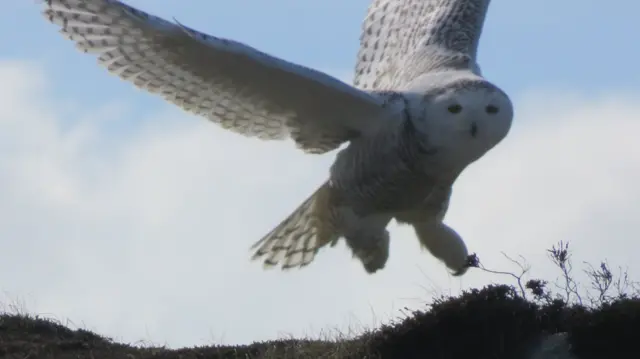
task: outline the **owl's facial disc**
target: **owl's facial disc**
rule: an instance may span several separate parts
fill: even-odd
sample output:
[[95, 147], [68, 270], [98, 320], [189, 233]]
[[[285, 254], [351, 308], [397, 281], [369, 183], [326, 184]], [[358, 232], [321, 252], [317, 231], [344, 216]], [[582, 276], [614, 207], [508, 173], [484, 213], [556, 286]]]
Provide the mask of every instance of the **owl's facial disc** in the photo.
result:
[[433, 140], [439, 142], [434, 144], [441, 148], [446, 149], [450, 155], [463, 163], [474, 161], [496, 145], [505, 137], [510, 129], [513, 116], [513, 108], [510, 100], [503, 91], [492, 84], [482, 79], [465, 79], [444, 87], [425, 96], [425, 119], [423, 130], [425, 134]]

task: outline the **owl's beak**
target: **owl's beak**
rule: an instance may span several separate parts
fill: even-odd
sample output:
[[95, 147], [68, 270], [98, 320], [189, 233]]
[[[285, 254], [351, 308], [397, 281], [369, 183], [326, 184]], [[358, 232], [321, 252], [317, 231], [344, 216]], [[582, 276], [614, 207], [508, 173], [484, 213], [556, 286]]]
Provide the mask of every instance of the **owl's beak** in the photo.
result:
[[473, 138], [476, 138], [478, 130], [478, 127], [476, 122], [472, 122], [470, 130], [470, 133]]

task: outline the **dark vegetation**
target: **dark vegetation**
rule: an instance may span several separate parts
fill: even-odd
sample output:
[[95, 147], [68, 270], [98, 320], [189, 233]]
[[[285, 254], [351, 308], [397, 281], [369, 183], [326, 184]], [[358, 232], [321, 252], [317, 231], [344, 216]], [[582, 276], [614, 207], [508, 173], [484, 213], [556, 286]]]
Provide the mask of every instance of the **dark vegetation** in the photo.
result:
[[[520, 274], [493, 271], [486, 268], [476, 260], [473, 265], [493, 273], [510, 275], [515, 281], [515, 285], [494, 285], [468, 291], [457, 297], [439, 297], [423, 310], [405, 314], [406, 318], [360, 335], [356, 339], [331, 341], [309, 340], [281, 340], [234, 347], [216, 346], [178, 349], [152, 348], [120, 344], [85, 330], [72, 330], [51, 320], [26, 315], [0, 314], [0, 357], [25, 359], [50, 358], [84, 358], [95, 359], [118, 358], [133, 359], [156, 358], [230, 358], [396, 358], [463, 359], [488, 358], [529, 358], [532, 352], [549, 335], [566, 332], [566, 342], [572, 356], [579, 359], [640, 358], [640, 288], [621, 268], [615, 275], [606, 261], [596, 267], [585, 264], [585, 272], [590, 281], [586, 288], [573, 279], [573, 265], [568, 245], [561, 243], [549, 250], [549, 258], [561, 270], [558, 279], [554, 283], [533, 279], [524, 280], [529, 268], [518, 261], [514, 261], [521, 269]], [[544, 356], [544, 358], [561, 358], [561, 356]]]

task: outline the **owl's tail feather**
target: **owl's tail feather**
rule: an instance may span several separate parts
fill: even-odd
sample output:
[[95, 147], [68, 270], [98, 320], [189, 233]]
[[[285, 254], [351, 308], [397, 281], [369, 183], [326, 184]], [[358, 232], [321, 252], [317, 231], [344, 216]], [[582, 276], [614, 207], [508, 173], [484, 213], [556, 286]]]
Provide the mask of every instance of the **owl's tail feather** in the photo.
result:
[[264, 237], [251, 246], [251, 250], [255, 250], [252, 260], [264, 259], [264, 268], [274, 267], [280, 264], [283, 270], [296, 267], [301, 268], [312, 262], [320, 248], [328, 244], [334, 245], [341, 236], [336, 228], [332, 209], [335, 205], [332, 190], [328, 181], [321, 186], [282, 222]]

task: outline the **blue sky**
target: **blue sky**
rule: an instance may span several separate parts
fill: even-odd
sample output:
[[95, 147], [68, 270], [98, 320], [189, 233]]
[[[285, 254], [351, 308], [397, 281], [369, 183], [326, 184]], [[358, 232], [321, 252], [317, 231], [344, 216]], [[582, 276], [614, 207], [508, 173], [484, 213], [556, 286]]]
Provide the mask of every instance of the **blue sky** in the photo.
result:
[[[356, 330], [399, 316], [398, 307], [418, 308], [432, 296], [508, 279], [473, 270], [460, 279], [449, 277], [441, 264], [422, 251], [410, 230], [392, 225], [391, 257], [384, 271], [369, 277], [342, 246], [322, 252], [311, 266], [296, 273], [264, 272], [259, 264], [248, 262], [248, 247], [281, 220], [325, 179], [333, 155], [311, 157], [294, 150], [290, 143], [260, 142], [232, 134], [175, 108], [106, 73], [91, 56], [78, 52], [43, 19], [37, 1], [12, 0], [5, 4], [0, 23], [0, 243], [0, 304], [19, 301], [28, 312], [54, 316], [127, 342], [144, 341], [172, 346], [251, 342], [289, 335], [315, 335], [324, 330]], [[606, 258], [640, 276], [637, 218], [640, 214], [640, 157], [636, 134], [640, 132], [640, 72], [638, 68], [637, 24], [640, 2], [628, 0], [541, 0], [537, 1], [493, 0], [480, 44], [479, 61], [485, 75], [508, 92], [515, 101], [516, 117], [508, 138], [462, 174], [455, 187], [447, 220], [491, 269], [516, 270], [500, 253], [525, 256], [536, 274], [551, 280], [556, 273], [548, 264], [544, 251], [559, 240], [573, 241], [578, 265], [582, 260], [594, 262]], [[131, 0], [128, 4], [208, 33], [237, 40], [285, 59], [350, 79], [356, 54], [360, 28], [369, 0], [302, 1], [298, 0], [188, 1]]]

